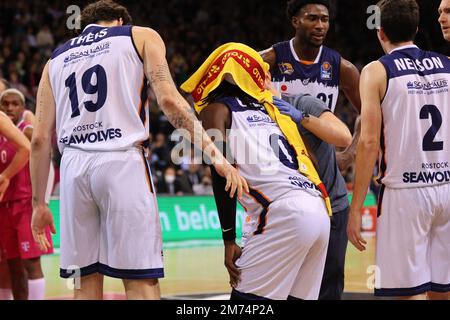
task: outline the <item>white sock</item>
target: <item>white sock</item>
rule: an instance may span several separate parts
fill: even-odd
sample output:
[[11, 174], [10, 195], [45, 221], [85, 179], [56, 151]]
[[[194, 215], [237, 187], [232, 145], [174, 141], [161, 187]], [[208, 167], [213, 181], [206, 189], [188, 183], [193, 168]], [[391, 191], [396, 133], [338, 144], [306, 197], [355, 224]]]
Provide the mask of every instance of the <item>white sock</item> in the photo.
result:
[[0, 288], [0, 300], [13, 300], [13, 297], [11, 289]]
[[45, 278], [40, 278], [42, 279], [28, 280], [28, 290], [29, 294], [28, 295], [28, 300], [44, 300], [45, 296]]

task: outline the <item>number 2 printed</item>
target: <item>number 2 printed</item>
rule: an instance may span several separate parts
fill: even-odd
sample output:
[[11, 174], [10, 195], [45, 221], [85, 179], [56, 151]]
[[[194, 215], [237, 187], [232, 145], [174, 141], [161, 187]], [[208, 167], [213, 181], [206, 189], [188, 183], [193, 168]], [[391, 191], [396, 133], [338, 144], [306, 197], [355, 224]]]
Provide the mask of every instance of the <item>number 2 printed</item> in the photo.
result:
[[442, 116], [439, 110], [436, 106], [432, 105], [426, 105], [421, 108], [420, 114], [420, 119], [424, 120], [429, 118], [431, 115], [432, 124], [430, 128], [426, 133], [423, 139], [422, 146], [423, 151], [439, 151], [443, 150], [443, 141], [434, 141], [435, 138], [442, 124]]

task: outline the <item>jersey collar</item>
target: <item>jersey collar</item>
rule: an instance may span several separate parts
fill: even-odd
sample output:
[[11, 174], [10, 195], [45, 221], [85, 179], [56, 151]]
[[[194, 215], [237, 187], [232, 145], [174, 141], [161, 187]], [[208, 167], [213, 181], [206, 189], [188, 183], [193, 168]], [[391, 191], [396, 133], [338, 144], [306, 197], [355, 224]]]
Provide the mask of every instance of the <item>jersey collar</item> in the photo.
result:
[[[296, 52], [294, 48], [294, 38], [292, 38], [289, 43], [290, 43], [290, 47], [292, 55], [294, 56], [295, 60], [301, 63], [301, 61]], [[322, 53], [323, 47], [324, 46], [321, 46], [318, 54], [313, 64], [315, 64], [319, 63], [320, 58]]]
[[417, 48], [417, 49], [419, 48], [415, 45], [407, 45], [399, 47], [398, 47], [390, 51], [389, 54], [392, 54], [393, 52], [402, 50], [412, 48]]
[[97, 24], [90, 24], [88, 25], [83, 29], [82, 33], [83, 33], [88, 29], [92, 27], [104, 27], [104, 26]]

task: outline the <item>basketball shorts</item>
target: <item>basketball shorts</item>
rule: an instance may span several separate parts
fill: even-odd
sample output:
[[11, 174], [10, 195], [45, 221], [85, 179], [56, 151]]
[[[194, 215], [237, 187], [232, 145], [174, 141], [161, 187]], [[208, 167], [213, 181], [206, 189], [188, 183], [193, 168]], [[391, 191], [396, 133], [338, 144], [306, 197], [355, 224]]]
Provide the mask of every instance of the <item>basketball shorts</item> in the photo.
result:
[[19, 258], [24, 259], [32, 259], [37, 258], [45, 254], [49, 254], [53, 253], [52, 241], [49, 227], [46, 230], [46, 235], [48, 240], [51, 245], [50, 249], [46, 252], [41, 251], [38, 245], [34, 240], [31, 229], [32, 207], [32, 203], [31, 198], [1, 203], [0, 206], [0, 238], [1, 244], [0, 246], [3, 250], [3, 257], [7, 260]]
[[241, 280], [235, 289], [240, 293], [269, 299], [280, 300], [291, 298], [306, 299], [310, 300], [318, 298], [325, 262], [330, 229], [330, 220], [328, 216], [326, 207], [322, 198], [303, 191], [291, 192], [271, 203], [265, 210], [265, 225], [261, 233], [251, 233], [249, 229], [258, 230], [260, 226], [260, 219], [256, 216], [247, 216], [243, 226], [246, 236], [241, 257], [235, 262], [241, 273]]
[[381, 210], [377, 225], [376, 262], [378, 269], [375, 275], [375, 296], [411, 296], [421, 294], [428, 291], [443, 292], [450, 292], [450, 184], [443, 185], [409, 189], [384, 189], [380, 202]]
[[95, 273], [122, 279], [152, 279], [164, 277], [161, 229], [155, 194], [147, 161], [142, 150], [132, 149], [125, 151], [103, 152], [88, 152], [66, 148], [61, 161], [60, 217], [61, 233], [61, 277], [65, 278], [85, 276]]

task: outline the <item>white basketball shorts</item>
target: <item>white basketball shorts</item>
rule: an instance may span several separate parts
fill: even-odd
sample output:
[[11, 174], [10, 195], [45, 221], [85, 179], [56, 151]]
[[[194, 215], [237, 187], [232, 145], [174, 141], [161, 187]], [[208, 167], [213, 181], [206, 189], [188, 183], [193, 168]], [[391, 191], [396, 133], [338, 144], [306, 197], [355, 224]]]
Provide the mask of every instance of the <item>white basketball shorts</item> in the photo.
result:
[[[310, 300], [318, 298], [326, 257], [330, 228], [330, 221], [324, 201], [320, 196], [316, 196], [304, 191], [293, 191], [268, 205], [261, 213], [263, 217], [254, 221], [249, 216], [244, 223], [247, 236], [241, 257], [235, 262], [241, 272], [241, 280], [235, 289], [240, 293], [269, 299], [280, 300], [291, 298], [306, 299]], [[252, 233], [248, 232], [249, 226], [256, 231]], [[265, 222], [262, 228], [261, 221]]]
[[60, 225], [61, 251], [61, 277], [66, 278], [98, 273], [115, 278], [128, 279], [150, 279], [163, 277], [162, 238], [156, 199], [149, 168], [142, 150], [137, 149], [109, 152], [88, 152], [66, 148], [61, 161]]
[[385, 188], [381, 198], [381, 210], [377, 225], [376, 262], [379, 270], [375, 276], [375, 296], [412, 296], [431, 291], [444, 293], [450, 291], [450, 184], [418, 188], [398, 189]]

